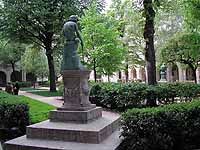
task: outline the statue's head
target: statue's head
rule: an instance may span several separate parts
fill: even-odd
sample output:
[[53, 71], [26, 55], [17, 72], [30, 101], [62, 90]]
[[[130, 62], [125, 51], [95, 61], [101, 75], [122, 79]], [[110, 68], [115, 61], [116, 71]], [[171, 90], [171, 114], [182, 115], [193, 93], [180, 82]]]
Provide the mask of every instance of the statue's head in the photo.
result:
[[78, 21], [78, 17], [75, 15], [71, 15], [68, 20], [69, 21], [77, 22]]

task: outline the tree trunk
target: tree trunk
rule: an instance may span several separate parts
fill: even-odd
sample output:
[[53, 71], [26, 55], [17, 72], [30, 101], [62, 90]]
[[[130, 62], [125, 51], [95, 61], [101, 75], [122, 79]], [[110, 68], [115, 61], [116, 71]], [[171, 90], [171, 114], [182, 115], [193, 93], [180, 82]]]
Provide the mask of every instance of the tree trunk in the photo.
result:
[[157, 84], [156, 79], [156, 65], [155, 58], [154, 41], [154, 24], [155, 12], [153, 8], [153, 4], [152, 0], [144, 0], [143, 2], [144, 8], [144, 12], [146, 20], [145, 19], [144, 35], [144, 39], [146, 43], [145, 50], [145, 56], [147, 71], [147, 82], [149, 85], [153, 85]]
[[110, 76], [108, 74], [108, 82], [110, 82]]
[[15, 63], [11, 62], [11, 64], [13, 72], [13, 77], [15, 83], [17, 79], [16, 76], [15, 67]]
[[[154, 24], [155, 12], [153, 8], [153, 4], [152, 0], [145, 0], [143, 1], [144, 9], [145, 20], [144, 35], [144, 39], [146, 43], [145, 48], [145, 58], [147, 70], [147, 83], [150, 85], [155, 85], [157, 84], [156, 79], [156, 65], [155, 58], [154, 41]], [[147, 105], [150, 106], [156, 106], [156, 99], [147, 99]]]
[[197, 78], [196, 74], [196, 70], [197, 69], [193, 70], [194, 80], [197, 85]]
[[191, 67], [194, 78], [195, 83], [197, 84], [197, 79], [196, 72], [197, 68]]
[[126, 82], [130, 81], [129, 80], [129, 76], [128, 67], [129, 69], [128, 59], [126, 57], [126, 65], [125, 70]]
[[49, 72], [50, 88], [50, 92], [55, 92], [56, 90], [56, 78], [55, 71], [54, 60], [53, 56], [52, 43], [52, 39], [51, 41], [52, 36], [51, 35], [47, 35], [47, 38], [44, 43], [45, 43], [46, 54], [48, 62]]
[[122, 78], [121, 71], [119, 71], [118, 77], [121, 81]]
[[193, 65], [193, 64], [186, 61], [183, 61], [183, 63], [188, 64], [189, 67], [191, 68], [194, 79], [194, 80], [197, 85], [197, 77], [196, 73], [197, 67]]
[[93, 65], [94, 77], [96, 83], [97, 81], [97, 77], [96, 64], [96, 59], [94, 57], [93, 61]]
[[42, 84], [44, 80], [44, 76], [42, 72]]
[[48, 54], [47, 56], [48, 62], [49, 72], [50, 86], [50, 92], [55, 92], [56, 90], [56, 78], [55, 74], [54, 61], [52, 54]]

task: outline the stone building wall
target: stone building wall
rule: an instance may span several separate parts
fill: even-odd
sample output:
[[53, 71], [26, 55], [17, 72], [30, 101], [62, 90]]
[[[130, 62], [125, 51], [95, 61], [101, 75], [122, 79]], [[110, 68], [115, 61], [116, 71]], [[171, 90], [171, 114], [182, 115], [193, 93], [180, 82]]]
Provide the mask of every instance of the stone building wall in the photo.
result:
[[[168, 65], [167, 68], [166, 73], [167, 71], [167, 81], [170, 82], [194, 82], [194, 78], [193, 76], [190, 68], [184, 68], [178, 63], [173, 65]], [[129, 70], [129, 81], [131, 82], [135, 81], [146, 82], [146, 70], [145, 68], [140, 66], [135, 66], [137, 67], [131, 67]], [[114, 73], [113, 76], [110, 76], [109, 79], [112, 82], [116, 82], [118, 81], [125, 82], [126, 77], [124, 71], [121, 71], [120, 76], [119, 78], [119, 73]], [[100, 76], [102, 77], [97, 80], [100, 82], [108, 82], [108, 77], [106, 76]], [[200, 83], [200, 67], [199, 67], [196, 72], [197, 80], [198, 83]], [[160, 81], [160, 73], [158, 69], [156, 72], [156, 77], [157, 81]], [[93, 71], [90, 76], [90, 80], [93, 80], [94, 78]]]
[[[7, 82], [9, 82], [14, 81], [14, 77], [13, 72], [11, 65], [8, 65], [0, 64], [0, 86], [5, 86]], [[16, 80], [19, 81], [26, 81], [26, 73], [24, 71], [20, 70], [18, 66], [16, 64], [16, 70], [15, 68], [16, 72], [15, 70], [16, 76]]]

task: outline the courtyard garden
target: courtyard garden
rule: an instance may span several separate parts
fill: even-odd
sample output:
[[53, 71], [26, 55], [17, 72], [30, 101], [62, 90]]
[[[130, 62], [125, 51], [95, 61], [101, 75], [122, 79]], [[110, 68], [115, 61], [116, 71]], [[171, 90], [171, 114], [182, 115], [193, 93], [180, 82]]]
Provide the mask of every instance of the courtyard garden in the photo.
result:
[[[92, 83], [90, 89], [90, 101], [95, 104], [104, 108], [108, 111], [113, 111], [122, 114], [122, 121], [121, 123], [123, 140], [118, 149], [121, 150], [133, 150], [131, 149], [140, 150], [140, 149], [147, 150], [151, 149], [154, 150], [171, 150], [182, 149], [189, 150], [199, 148], [200, 126], [199, 118], [200, 106], [200, 85], [192, 83], [161, 83], [156, 86], [149, 86], [143, 83]], [[1, 135], [6, 138], [0, 140], [6, 140], [25, 134], [25, 127], [31, 124], [43, 121], [48, 119], [48, 111], [55, 109], [55, 107], [24, 96], [16, 96], [8, 94], [4, 92], [0, 92], [0, 97], [1, 101], [0, 105], [1, 109]], [[155, 100], [157, 105], [156, 107], [152, 107], [145, 104], [147, 99]]]
[[[115, 133], [114, 128], [118, 126], [116, 122], [120, 119], [120, 136], [112, 139], [118, 141], [117, 150], [194, 150], [200, 148], [200, 0], [194, 0], [85, 0], [54, 0], [50, 1], [44, 0], [28, 0], [24, 1], [14, 0], [0, 0], [0, 125], [0, 142], [4, 142], [26, 134], [25, 141], [32, 136], [39, 139], [43, 136], [48, 140], [60, 140], [61, 146], [60, 150], [68, 142], [80, 141], [84, 143], [81, 148], [88, 145], [91, 147], [101, 143], [110, 134]], [[104, 121], [101, 117], [102, 110], [89, 102], [108, 111], [121, 116], [118, 120], [111, 115], [111, 120]], [[87, 136], [86, 130], [92, 133], [92, 129], [100, 126], [104, 125], [103, 131], [97, 129], [98, 137]], [[39, 127], [34, 128], [35, 132], [31, 132], [27, 126], [40, 122], [44, 123], [41, 131]], [[56, 149], [57, 144], [50, 142], [51, 148], [44, 144], [47, 149]], [[94, 128], [89, 126], [96, 121], [100, 121]], [[55, 110], [52, 116], [48, 118], [49, 110]], [[96, 138], [94, 145], [87, 144]], [[43, 141], [38, 140], [37, 146]], [[7, 93], [3, 91], [5, 86]], [[45, 128], [47, 123], [49, 128]], [[108, 148], [105, 150], [114, 150]], [[91, 150], [86, 148], [83, 150]]]

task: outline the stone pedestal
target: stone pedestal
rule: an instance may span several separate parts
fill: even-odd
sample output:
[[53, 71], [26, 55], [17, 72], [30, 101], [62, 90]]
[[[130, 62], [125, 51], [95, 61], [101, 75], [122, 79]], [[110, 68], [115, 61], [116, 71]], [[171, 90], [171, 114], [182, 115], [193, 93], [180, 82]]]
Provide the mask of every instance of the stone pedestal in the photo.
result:
[[91, 71], [85, 70], [66, 70], [62, 72], [64, 85], [64, 103], [63, 107], [57, 109], [60, 110], [70, 110], [75, 111], [88, 110], [96, 107], [96, 106], [91, 104], [89, 100], [89, 91], [88, 82], [89, 76]]
[[58, 110], [54, 110], [49, 112], [49, 117], [50, 121], [55, 122], [66, 122], [83, 123], [87, 123], [99, 118], [102, 117], [102, 108], [98, 107], [92, 109], [91, 110], [81, 111], [68, 111]]
[[62, 72], [63, 76], [64, 86], [64, 102], [63, 106], [54, 110], [49, 112], [49, 120], [36, 124], [27, 127], [26, 135], [10, 141], [6, 142], [6, 150], [115, 150], [120, 143], [119, 137], [120, 133], [119, 129], [120, 117], [118, 114], [107, 112], [102, 112], [102, 108], [98, 107], [90, 103], [89, 98], [88, 78], [89, 78], [90, 71], [84, 70], [67, 70]]

